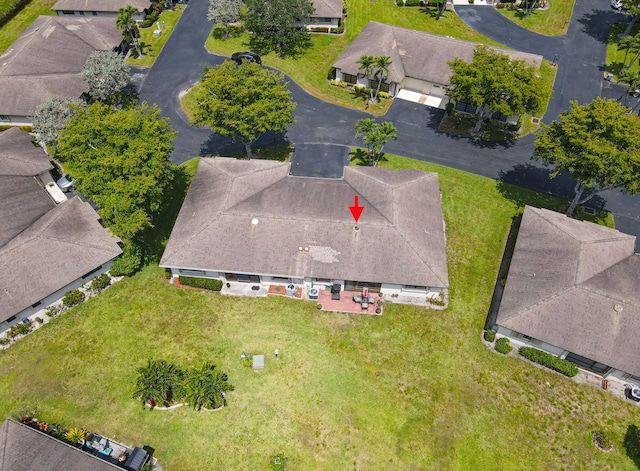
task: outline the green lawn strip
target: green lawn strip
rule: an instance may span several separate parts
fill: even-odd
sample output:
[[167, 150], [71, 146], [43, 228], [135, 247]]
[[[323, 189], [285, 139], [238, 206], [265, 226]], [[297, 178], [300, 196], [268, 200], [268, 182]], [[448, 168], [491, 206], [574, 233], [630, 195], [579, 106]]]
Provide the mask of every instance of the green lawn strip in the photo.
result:
[[127, 64], [133, 66], [138, 66], [151, 67], [167, 41], [175, 25], [184, 11], [185, 5], [180, 4], [176, 4], [172, 10], [166, 10], [161, 13], [158, 21], [164, 21], [165, 27], [160, 36], [154, 38], [153, 33], [157, 28], [156, 23], [147, 28], [139, 28], [141, 36], [140, 41], [143, 56], [139, 58], [135, 57], [136, 53], [135, 48], [131, 49], [131, 53], [127, 59]]
[[[383, 165], [389, 168], [412, 168], [438, 172], [446, 227], [451, 298], [448, 310], [436, 311], [411, 306], [386, 304], [384, 316], [374, 317], [317, 311], [314, 303], [281, 297], [243, 298], [179, 289], [162, 281], [162, 270], [151, 266], [70, 311], [0, 353], [0, 418], [24, 408], [38, 406], [38, 418], [86, 428], [131, 445], [150, 445], [166, 470], [267, 469], [270, 456], [284, 452], [291, 469], [493, 469], [498, 462], [501, 470], [546, 469], [636, 469], [621, 443], [628, 425], [640, 423], [638, 408], [603, 392], [485, 348], [480, 339], [509, 225], [525, 203], [553, 207], [561, 203], [550, 197], [449, 168], [389, 155]], [[236, 390], [228, 394], [228, 407], [217, 413], [198, 413], [184, 407], [170, 412], [144, 410], [130, 397], [137, 367], [145, 364], [147, 358], [164, 358], [186, 368], [210, 360], [227, 373]], [[604, 455], [591, 445], [591, 430], [602, 429], [613, 439], [615, 450]], [[266, 354], [266, 369], [258, 374], [241, 365], [240, 353]], [[281, 353], [277, 361], [272, 354], [276, 347]]]
[[43, 15], [55, 16], [57, 14], [50, 9], [55, 4], [56, 0], [32, 0], [29, 4], [22, 9], [19, 13], [0, 29], [0, 54], [6, 51], [9, 47], [31, 24], [38, 16]]
[[501, 8], [496, 10], [519, 25], [532, 31], [549, 36], [562, 35], [567, 32], [569, 22], [571, 18], [575, 0], [548, 0], [549, 8], [544, 10], [534, 10], [529, 17], [525, 17], [525, 11], [520, 9], [515, 9]]
[[[619, 76], [619, 74], [622, 69], [625, 56], [625, 51], [618, 50], [618, 44], [621, 38], [619, 37], [626, 29], [629, 23], [614, 23], [610, 28], [607, 47], [606, 64], [606, 71], [614, 74], [614, 80], [625, 84], [624, 76]], [[632, 29], [630, 34], [634, 35], [640, 32], [640, 24], [636, 24]], [[640, 61], [636, 61], [636, 63], [631, 67], [631, 71], [640, 71]], [[627, 59], [627, 62], [629, 62], [633, 53], [629, 52]]]
[[[413, 8], [397, 8], [393, 0], [381, 0], [375, 3], [368, 0], [353, 0], [349, 2], [345, 33], [341, 35], [327, 34], [312, 34], [312, 47], [301, 57], [293, 59], [281, 59], [273, 53], [262, 57], [263, 64], [277, 69], [285, 73], [311, 94], [319, 98], [347, 107], [365, 110], [366, 98], [341, 88], [329, 85], [328, 78], [333, 63], [371, 19], [379, 22], [492, 45], [499, 45], [471, 29], [452, 12], [447, 10], [446, 17], [436, 20], [433, 9]], [[207, 49], [213, 53], [229, 56], [236, 51], [246, 50], [249, 37], [248, 33], [241, 34], [235, 33], [231, 39], [224, 40], [216, 39], [212, 33], [206, 43]], [[384, 114], [390, 103], [383, 99], [380, 104], [368, 108], [369, 113]]]

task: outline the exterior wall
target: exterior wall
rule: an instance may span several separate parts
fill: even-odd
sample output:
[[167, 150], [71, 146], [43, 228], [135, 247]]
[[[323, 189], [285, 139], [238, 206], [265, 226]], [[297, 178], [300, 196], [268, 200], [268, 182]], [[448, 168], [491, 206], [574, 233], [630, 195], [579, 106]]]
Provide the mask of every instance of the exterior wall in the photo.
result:
[[401, 89], [405, 89], [427, 95], [436, 96], [442, 98], [446, 97], [445, 89], [443, 84], [438, 84], [410, 77], [406, 77], [402, 82], [400, 86]]
[[10, 322], [0, 322], [0, 336], [14, 325], [28, 318], [32, 320], [36, 317], [45, 317], [44, 310], [48, 307], [56, 303], [61, 301], [66, 293], [75, 289], [79, 288], [83, 285], [88, 283], [96, 277], [108, 271], [113, 263], [113, 259], [107, 263], [98, 271], [85, 278], [79, 278], [41, 300], [39, 305], [35, 307], [30, 307], [20, 312], [15, 315], [16, 319]]
[[[59, 16], [87, 16], [110, 17], [118, 17], [118, 11], [85, 11], [73, 10], [75, 11], [67, 10], [56, 10], [56, 14]], [[146, 15], [144, 11], [142, 13], [133, 16], [133, 19], [137, 21], [143, 21]]]
[[512, 340], [521, 344], [537, 348], [557, 356], [563, 358], [569, 353], [562, 348], [534, 339], [529, 340], [525, 338], [519, 333], [511, 330], [502, 326], [496, 326], [497, 328], [496, 332], [503, 336], [508, 337]]
[[31, 117], [26, 116], [12, 115], [0, 115], [0, 126], [32, 126], [32, 121]]

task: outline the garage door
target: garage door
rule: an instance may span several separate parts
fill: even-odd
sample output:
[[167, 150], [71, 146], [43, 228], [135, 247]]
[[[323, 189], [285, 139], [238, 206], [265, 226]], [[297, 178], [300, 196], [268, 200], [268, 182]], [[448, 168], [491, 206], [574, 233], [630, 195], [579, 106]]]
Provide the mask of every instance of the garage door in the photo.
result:
[[407, 77], [403, 82], [402, 87], [404, 89], [422, 94], [429, 94], [432, 87], [430, 83], [420, 80], [412, 78]]

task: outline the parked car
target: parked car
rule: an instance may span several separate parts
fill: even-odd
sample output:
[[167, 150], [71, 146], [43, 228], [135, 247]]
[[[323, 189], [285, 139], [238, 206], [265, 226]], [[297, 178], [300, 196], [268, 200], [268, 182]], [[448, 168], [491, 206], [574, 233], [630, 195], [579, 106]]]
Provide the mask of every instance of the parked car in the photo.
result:
[[68, 192], [73, 188], [75, 184], [75, 180], [70, 180], [66, 174], [60, 178], [57, 182], [58, 187], [64, 192]]
[[252, 52], [247, 51], [243, 52], [236, 52], [232, 54], [231, 59], [235, 61], [239, 65], [244, 61], [254, 63], [261, 64], [261, 60], [260, 56]]
[[611, 6], [613, 9], [620, 10], [626, 10], [629, 8], [625, 5], [624, 5], [622, 0], [611, 0]]

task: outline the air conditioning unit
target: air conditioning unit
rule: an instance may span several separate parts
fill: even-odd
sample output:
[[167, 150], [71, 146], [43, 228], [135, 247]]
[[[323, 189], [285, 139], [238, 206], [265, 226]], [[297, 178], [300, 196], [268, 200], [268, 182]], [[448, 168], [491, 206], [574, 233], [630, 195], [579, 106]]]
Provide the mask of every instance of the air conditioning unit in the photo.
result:
[[312, 300], [317, 300], [319, 295], [319, 291], [318, 288], [311, 288], [309, 292], [309, 299]]

